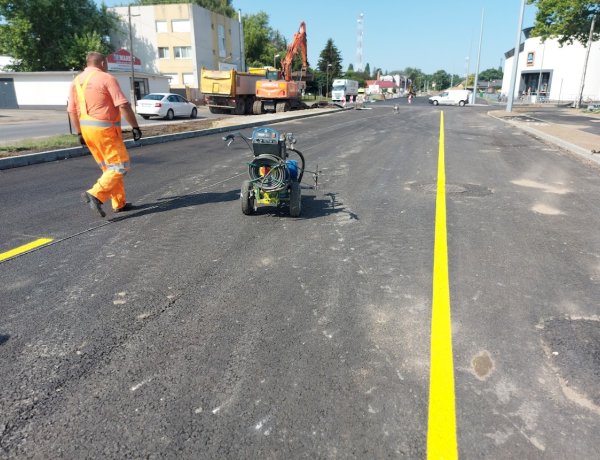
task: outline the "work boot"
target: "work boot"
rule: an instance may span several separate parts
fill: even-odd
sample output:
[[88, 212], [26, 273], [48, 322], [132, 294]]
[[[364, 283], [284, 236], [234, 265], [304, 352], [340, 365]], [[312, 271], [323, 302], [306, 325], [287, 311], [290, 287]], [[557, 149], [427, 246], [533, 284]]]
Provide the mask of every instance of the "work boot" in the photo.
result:
[[81, 198], [84, 203], [88, 203], [91, 209], [97, 212], [102, 216], [100, 217], [105, 217], [106, 215], [102, 208], [102, 203], [97, 198], [86, 191], [81, 194]]
[[119, 208], [113, 208], [113, 213], [118, 213], [133, 210], [134, 208], [134, 207], [130, 202], [126, 202], [125, 205]]

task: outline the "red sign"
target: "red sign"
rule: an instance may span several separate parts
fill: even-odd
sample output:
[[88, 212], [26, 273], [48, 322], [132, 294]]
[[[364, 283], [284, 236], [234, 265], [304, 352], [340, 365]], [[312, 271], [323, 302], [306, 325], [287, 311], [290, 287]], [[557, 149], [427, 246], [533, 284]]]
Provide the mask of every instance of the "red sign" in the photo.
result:
[[[131, 53], [125, 49], [121, 49], [107, 56], [108, 70], [131, 70]], [[134, 56], [134, 70], [141, 70], [141, 60]]]

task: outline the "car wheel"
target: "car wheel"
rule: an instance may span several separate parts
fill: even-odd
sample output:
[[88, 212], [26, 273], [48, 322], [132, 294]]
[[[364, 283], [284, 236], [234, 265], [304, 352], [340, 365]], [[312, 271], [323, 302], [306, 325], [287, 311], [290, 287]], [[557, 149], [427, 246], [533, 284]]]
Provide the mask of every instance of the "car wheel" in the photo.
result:
[[141, 115], [143, 119], [147, 120], [151, 117], [149, 115]]
[[460, 102], [459, 100], [459, 106], [463, 107], [464, 105], [465, 107], [465, 101], [461, 100]]
[[190, 117], [190, 118], [195, 119], [197, 116], [197, 108], [194, 107], [191, 112]]
[[436, 99], [435, 101], [434, 99], [433, 104], [435, 106], [439, 105], [439, 103]]
[[168, 120], [173, 120], [174, 118], [174, 113], [172, 109], [169, 109], [167, 113], [165, 118]]

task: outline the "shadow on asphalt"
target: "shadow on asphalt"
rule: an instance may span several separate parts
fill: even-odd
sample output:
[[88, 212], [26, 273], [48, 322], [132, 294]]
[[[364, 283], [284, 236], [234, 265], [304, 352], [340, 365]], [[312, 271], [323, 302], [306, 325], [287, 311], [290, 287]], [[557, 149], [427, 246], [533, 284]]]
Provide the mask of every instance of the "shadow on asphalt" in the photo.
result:
[[212, 192], [204, 193], [195, 193], [193, 194], [162, 198], [155, 202], [133, 205], [132, 209], [123, 215], [117, 215], [109, 220], [116, 222], [135, 217], [139, 217], [150, 214], [175, 210], [177, 209], [213, 203], [232, 201], [239, 199], [240, 195], [239, 189], [235, 189], [227, 192], [217, 193]]
[[[128, 219], [156, 213], [170, 211], [183, 208], [213, 203], [236, 201], [240, 198], [239, 188], [222, 193], [197, 193], [160, 199], [156, 202], [133, 205], [132, 209], [123, 215], [116, 215], [109, 220], [116, 222]], [[334, 214], [347, 215], [348, 220], [359, 220], [359, 215], [345, 208], [342, 202], [337, 201], [337, 195], [331, 192], [323, 195], [324, 199], [311, 195], [302, 195], [302, 212], [299, 219], [310, 219], [319, 218]], [[289, 217], [289, 209], [287, 205], [281, 206], [259, 206], [255, 214], [257, 216], [266, 216], [271, 215], [281, 217]]]
[[0, 345], [2, 345], [8, 341], [10, 337], [11, 336], [7, 335], [0, 334]]

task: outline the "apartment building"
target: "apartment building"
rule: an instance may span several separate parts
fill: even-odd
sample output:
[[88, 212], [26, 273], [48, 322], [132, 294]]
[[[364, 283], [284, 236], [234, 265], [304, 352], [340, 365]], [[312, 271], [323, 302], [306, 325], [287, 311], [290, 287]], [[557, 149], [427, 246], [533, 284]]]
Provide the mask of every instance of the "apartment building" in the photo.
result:
[[[161, 4], [142, 6], [116, 7], [109, 9], [121, 17], [121, 30], [111, 35], [111, 43], [116, 48], [132, 49], [129, 38], [131, 33], [133, 45], [133, 54], [142, 61], [142, 72], [159, 73], [169, 77], [171, 89], [185, 94], [192, 99], [198, 97], [200, 68], [219, 69], [234, 68], [243, 70], [243, 33], [240, 18], [233, 19], [213, 12], [194, 4]], [[143, 83], [136, 78], [136, 92], [141, 95], [145, 94]]]

